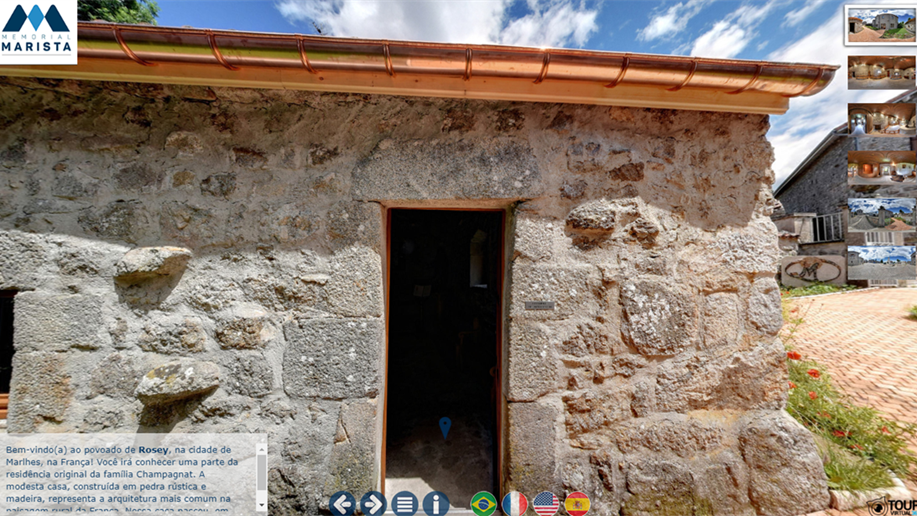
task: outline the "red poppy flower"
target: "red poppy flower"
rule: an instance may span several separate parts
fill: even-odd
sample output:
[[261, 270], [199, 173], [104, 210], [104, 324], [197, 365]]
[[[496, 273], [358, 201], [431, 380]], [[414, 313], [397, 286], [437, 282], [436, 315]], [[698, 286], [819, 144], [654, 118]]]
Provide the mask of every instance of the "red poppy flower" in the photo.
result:
[[881, 432], [888, 434], [892, 434], [891, 433], [887, 428], [888, 427], [884, 426], [881, 428]]
[[787, 352], [787, 357], [790, 359], [795, 360], [799, 360], [802, 358], [800, 353], [799, 353], [795, 351], [791, 351]]
[[864, 450], [864, 449], [861, 445], [857, 444], [853, 444], [849, 446], [851, 447], [849, 448], [859, 450]]
[[817, 414], [819, 417], [826, 418], [830, 419], [832, 416], [828, 413], [824, 411], [822, 411]]
[[795, 389], [797, 387], [795, 383], [791, 381], [789, 381], [788, 384], [790, 389]]
[[833, 430], [833, 435], [837, 437], [847, 437], [849, 436], [849, 432], [847, 432], [839, 430]]
[[815, 379], [819, 379], [820, 377], [820, 372], [815, 369], [811, 369], [807, 371], [808, 375]]
[[809, 391], [808, 394], [809, 398], [813, 400], [817, 399], [818, 395], [814, 392], [813, 391]]

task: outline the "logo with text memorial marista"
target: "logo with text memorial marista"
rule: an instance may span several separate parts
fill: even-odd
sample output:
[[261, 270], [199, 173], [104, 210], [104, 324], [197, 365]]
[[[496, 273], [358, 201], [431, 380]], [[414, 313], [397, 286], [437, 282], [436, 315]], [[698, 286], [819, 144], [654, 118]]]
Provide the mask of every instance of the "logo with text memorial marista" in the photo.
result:
[[0, 65], [77, 65], [77, 0], [28, 1], [2, 0], [0, 7]]

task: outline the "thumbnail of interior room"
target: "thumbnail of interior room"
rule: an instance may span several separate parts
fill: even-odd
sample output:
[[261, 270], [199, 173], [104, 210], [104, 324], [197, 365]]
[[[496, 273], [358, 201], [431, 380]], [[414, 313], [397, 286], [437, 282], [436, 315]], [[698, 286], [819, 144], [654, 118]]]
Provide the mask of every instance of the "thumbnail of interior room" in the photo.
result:
[[868, 136], [873, 137], [909, 137], [915, 135], [915, 103], [885, 103], [883, 104], [848, 104], [848, 135], [856, 137]]
[[917, 183], [917, 176], [915, 170], [915, 151], [848, 151], [848, 185], [887, 185], [905, 183]]
[[915, 87], [915, 56], [848, 56], [848, 89], [855, 90], [881, 90], [910, 89]]

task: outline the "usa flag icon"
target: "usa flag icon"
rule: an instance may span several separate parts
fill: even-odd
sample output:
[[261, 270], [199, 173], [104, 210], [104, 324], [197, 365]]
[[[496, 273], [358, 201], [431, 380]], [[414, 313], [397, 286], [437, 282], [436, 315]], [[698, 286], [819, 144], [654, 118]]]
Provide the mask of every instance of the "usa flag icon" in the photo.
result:
[[525, 513], [528, 506], [527, 498], [521, 493], [513, 491], [505, 495], [501, 504], [503, 512], [508, 516], [520, 516]]
[[557, 512], [559, 508], [559, 498], [552, 493], [545, 491], [536, 495], [532, 502], [533, 510], [540, 516], [554, 516]]

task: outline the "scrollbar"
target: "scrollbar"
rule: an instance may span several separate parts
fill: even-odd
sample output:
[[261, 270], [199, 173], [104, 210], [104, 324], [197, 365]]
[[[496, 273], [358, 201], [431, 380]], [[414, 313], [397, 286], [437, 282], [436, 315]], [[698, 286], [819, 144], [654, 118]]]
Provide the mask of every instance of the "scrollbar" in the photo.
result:
[[264, 443], [257, 443], [256, 448], [256, 512], [267, 512], [268, 495], [267, 486], [267, 445]]

